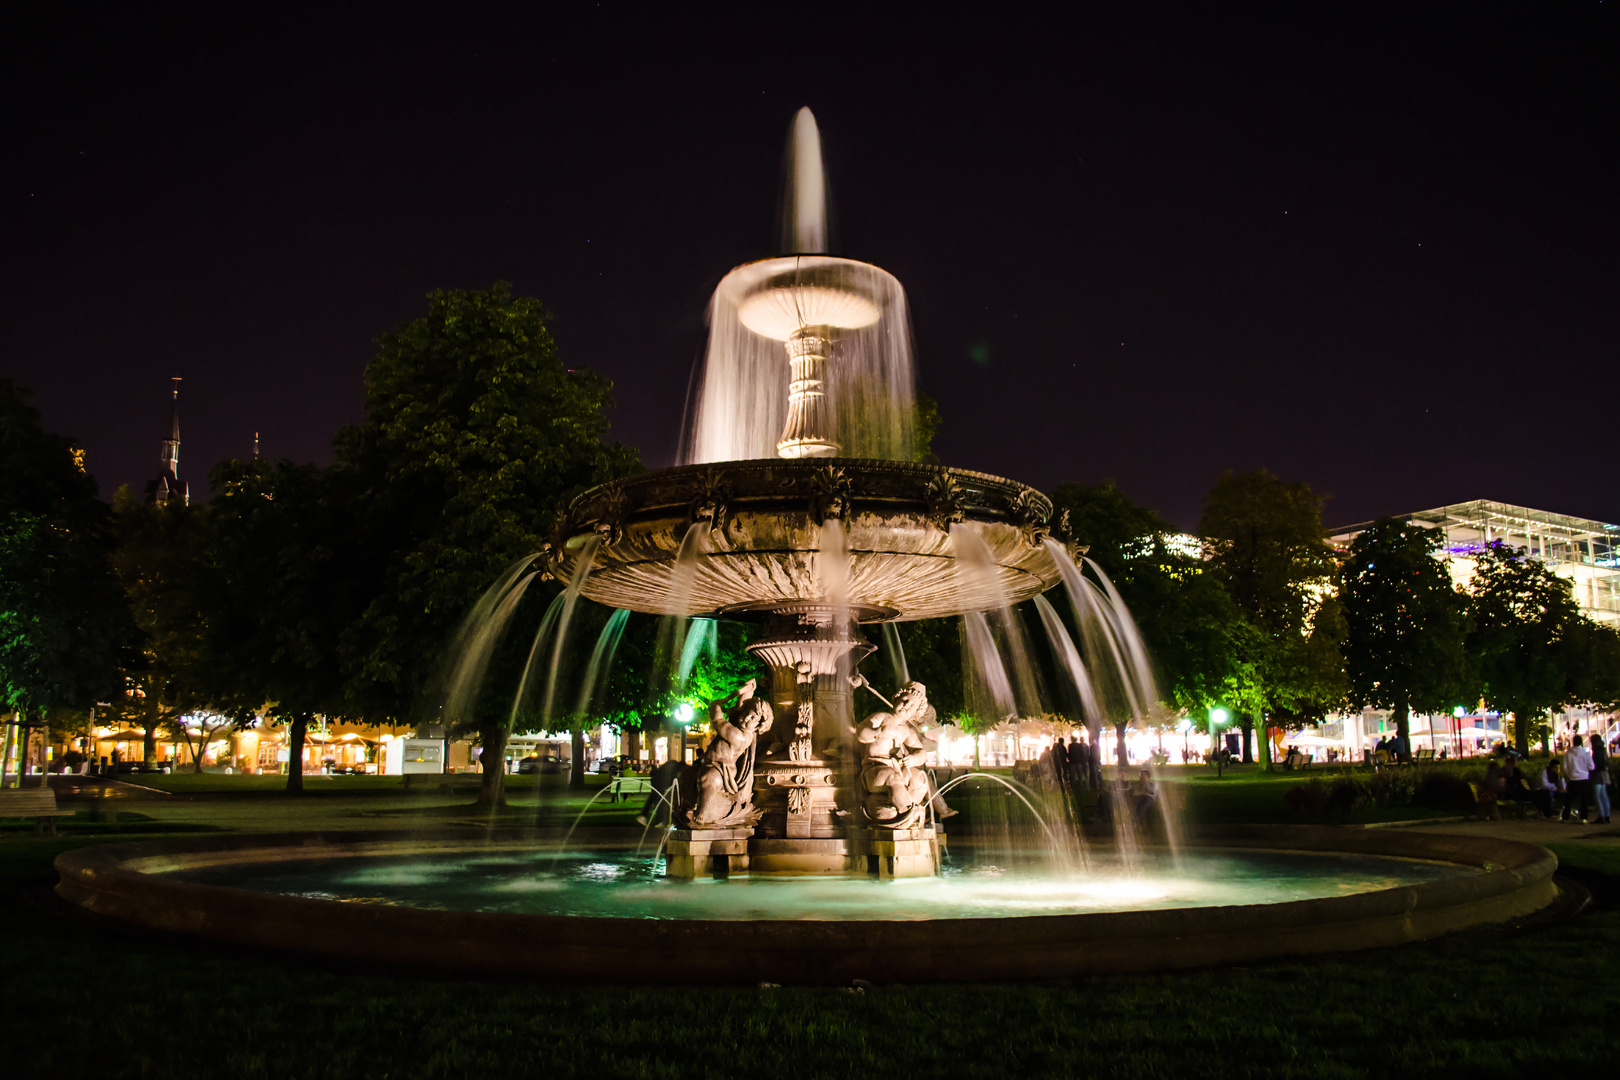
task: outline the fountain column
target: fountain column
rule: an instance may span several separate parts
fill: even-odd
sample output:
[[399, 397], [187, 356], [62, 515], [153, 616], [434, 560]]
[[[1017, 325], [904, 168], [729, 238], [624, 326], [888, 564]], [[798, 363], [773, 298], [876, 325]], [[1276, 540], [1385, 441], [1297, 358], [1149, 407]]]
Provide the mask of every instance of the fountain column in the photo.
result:
[[855, 766], [849, 738], [853, 725], [853, 691], [848, 678], [855, 664], [876, 648], [862, 638], [854, 619], [826, 604], [798, 604], [767, 614], [763, 635], [748, 650], [771, 667], [775, 724], [762, 739], [764, 750], [755, 772], [755, 804], [765, 810], [750, 848], [754, 868], [761, 871], [844, 872], [849, 868], [844, 819], [855, 808], [853, 790]]
[[826, 362], [831, 349], [832, 331], [828, 326], [798, 328], [785, 342], [790, 368], [788, 416], [777, 447], [779, 456], [789, 458], [837, 456], [840, 447], [832, 437], [834, 416], [824, 388]]

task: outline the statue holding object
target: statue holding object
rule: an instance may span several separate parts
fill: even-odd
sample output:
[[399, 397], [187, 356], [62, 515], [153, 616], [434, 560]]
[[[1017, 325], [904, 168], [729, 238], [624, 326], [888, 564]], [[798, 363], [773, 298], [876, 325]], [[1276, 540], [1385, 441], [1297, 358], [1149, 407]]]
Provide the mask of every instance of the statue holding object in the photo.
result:
[[932, 794], [927, 776], [921, 767], [926, 757], [926, 746], [920, 728], [932, 714], [923, 684], [910, 681], [896, 695], [891, 711], [874, 712], [857, 728], [856, 737], [865, 755], [861, 770], [862, 810], [868, 821], [879, 828], [896, 829], [922, 828]]
[[753, 805], [753, 783], [757, 736], [774, 720], [769, 700], [753, 696], [757, 684], [751, 679], [741, 687], [736, 696], [737, 703], [728, 712], [724, 707], [727, 699], [711, 702], [710, 709], [714, 735], [697, 766], [698, 774], [696, 803], [687, 814], [687, 827], [696, 830], [726, 829], [752, 827], [764, 812]]

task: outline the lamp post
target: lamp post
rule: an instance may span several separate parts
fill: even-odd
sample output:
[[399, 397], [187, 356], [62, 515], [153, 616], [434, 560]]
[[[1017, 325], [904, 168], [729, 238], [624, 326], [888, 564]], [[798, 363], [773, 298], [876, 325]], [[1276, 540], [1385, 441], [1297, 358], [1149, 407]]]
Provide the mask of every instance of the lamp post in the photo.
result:
[[1466, 714], [1464, 706], [1459, 705], [1454, 707], [1452, 714], [1454, 719], [1454, 726], [1455, 732], [1454, 737], [1459, 759], [1463, 756], [1461, 736], [1461, 722]]
[[1189, 741], [1190, 731], [1193, 725], [1192, 721], [1188, 718], [1184, 718], [1177, 724], [1177, 729], [1183, 734], [1184, 742], [1183, 763], [1185, 764], [1190, 756], [1190, 746]]
[[680, 753], [679, 760], [680, 764], [685, 765], [686, 744], [688, 727], [694, 716], [694, 710], [690, 702], [682, 702], [676, 709], [676, 718], [680, 726]]
[[1226, 709], [1217, 707], [1209, 711], [1209, 722], [1212, 751], [1217, 767], [1218, 780], [1223, 774], [1224, 754], [1216, 742], [1218, 728], [1229, 721], [1230, 715]]

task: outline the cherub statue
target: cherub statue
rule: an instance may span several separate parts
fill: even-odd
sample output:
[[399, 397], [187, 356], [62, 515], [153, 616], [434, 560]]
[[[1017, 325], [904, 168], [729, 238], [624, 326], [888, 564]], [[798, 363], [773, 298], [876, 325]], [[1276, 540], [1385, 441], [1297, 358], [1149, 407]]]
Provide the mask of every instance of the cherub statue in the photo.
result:
[[862, 804], [866, 817], [878, 826], [897, 829], [918, 827], [924, 819], [931, 794], [929, 782], [921, 766], [925, 758], [925, 744], [919, 727], [931, 712], [923, 684], [912, 682], [906, 684], [896, 695], [891, 712], [874, 712], [857, 728], [856, 739], [865, 748], [860, 780], [865, 793]]
[[773, 721], [773, 712], [768, 700], [754, 696], [756, 682], [750, 679], [736, 694], [737, 704], [728, 711], [724, 708], [727, 698], [710, 704], [714, 736], [699, 762], [696, 803], [687, 815], [687, 826], [694, 829], [715, 829], [751, 827], [763, 813], [752, 802], [756, 738]]

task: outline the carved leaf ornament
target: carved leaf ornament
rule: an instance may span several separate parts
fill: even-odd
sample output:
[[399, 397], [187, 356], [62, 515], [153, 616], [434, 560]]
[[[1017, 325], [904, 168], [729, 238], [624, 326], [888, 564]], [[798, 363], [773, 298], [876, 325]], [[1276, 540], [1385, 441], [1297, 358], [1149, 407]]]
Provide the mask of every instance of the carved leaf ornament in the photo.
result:
[[944, 531], [948, 531], [951, 524], [964, 521], [966, 516], [966, 501], [965, 494], [954, 476], [947, 472], [939, 472], [929, 483], [924, 494], [929, 517], [934, 525]]
[[844, 520], [850, 513], [852, 485], [849, 477], [844, 469], [836, 466], [827, 466], [815, 471], [810, 478], [810, 517], [819, 526], [832, 519]]

